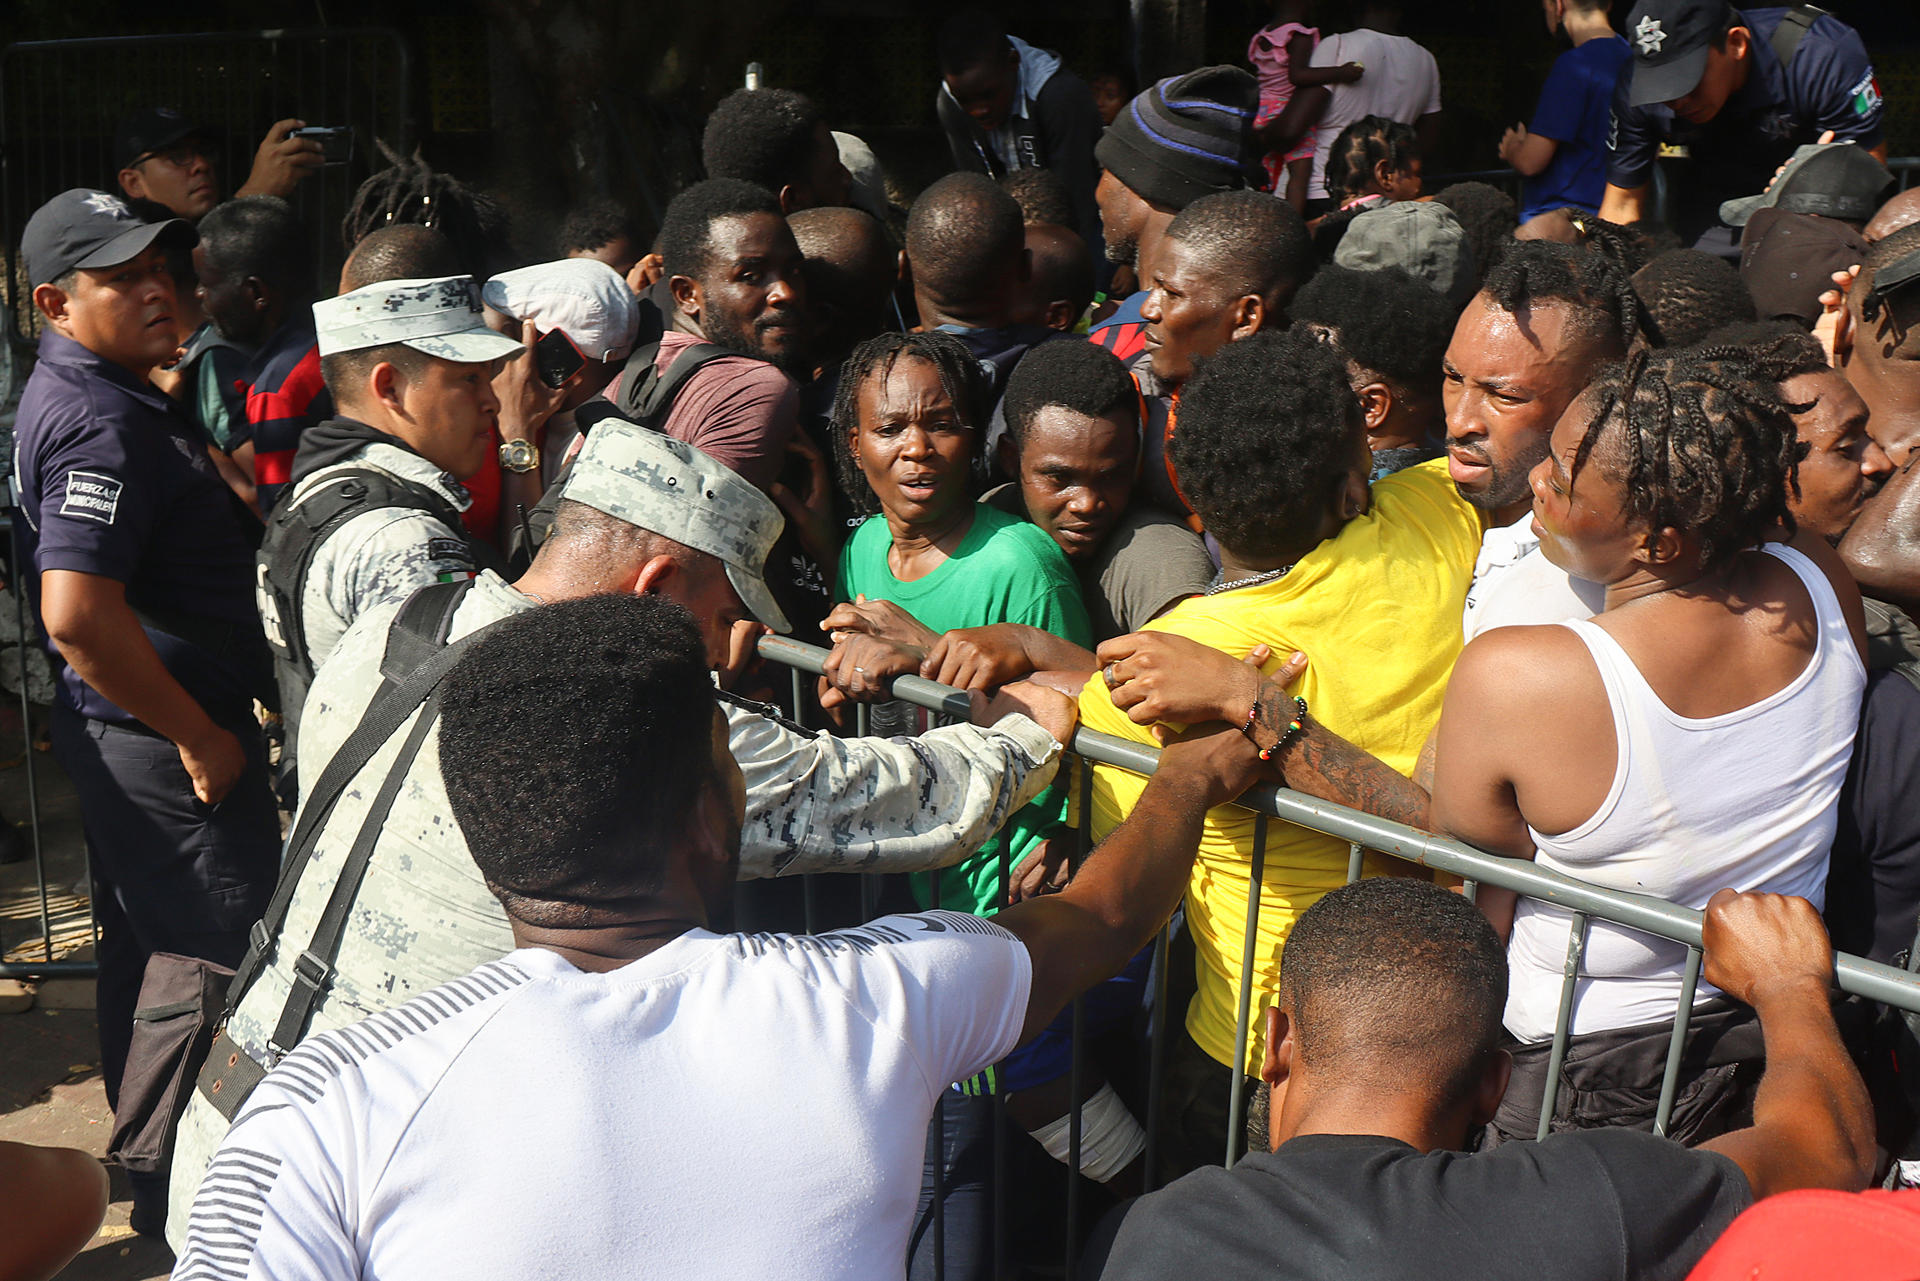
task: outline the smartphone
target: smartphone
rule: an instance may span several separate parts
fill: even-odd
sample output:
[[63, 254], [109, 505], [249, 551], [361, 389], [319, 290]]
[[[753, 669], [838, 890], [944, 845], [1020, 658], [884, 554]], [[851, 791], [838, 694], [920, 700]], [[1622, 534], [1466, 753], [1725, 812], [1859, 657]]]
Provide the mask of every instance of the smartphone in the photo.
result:
[[536, 372], [543, 383], [551, 388], [559, 388], [584, 366], [587, 360], [564, 331], [557, 329], [545, 333], [534, 345], [534, 353]]
[[290, 137], [315, 140], [321, 144], [324, 163], [330, 165], [347, 163], [351, 160], [353, 152], [353, 133], [349, 126], [306, 126], [291, 131]]

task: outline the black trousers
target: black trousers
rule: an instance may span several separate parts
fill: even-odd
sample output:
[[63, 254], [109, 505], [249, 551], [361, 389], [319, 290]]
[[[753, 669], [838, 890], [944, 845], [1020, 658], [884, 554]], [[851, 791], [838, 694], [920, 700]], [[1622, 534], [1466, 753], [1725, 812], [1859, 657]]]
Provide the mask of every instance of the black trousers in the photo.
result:
[[104, 1078], [109, 1105], [116, 1107], [138, 995], [148, 956], [161, 950], [235, 966], [244, 954], [249, 926], [265, 911], [278, 872], [280, 836], [263, 743], [252, 718], [218, 718], [247, 748], [247, 768], [230, 793], [213, 807], [198, 801], [175, 745], [151, 732], [90, 720], [56, 704], [52, 721], [53, 752], [77, 790], [90, 863], [93, 905], [100, 931], [97, 1006]]
[[[1765, 1063], [1759, 1023], [1751, 1009], [1721, 996], [1695, 1006], [1684, 1042], [1680, 1072], [1668, 1135], [1689, 1147], [1751, 1123], [1751, 1104]], [[1653, 1128], [1673, 1025], [1669, 1022], [1571, 1036], [1550, 1126], [1552, 1132], [1619, 1126], [1649, 1131]], [[1483, 1148], [1536, 1136], [1552, 1048], [1551, 1040], [1509, 1047], [1515, 1061], [1508, 1088], [1495, 1118], [1483, 1134]]]

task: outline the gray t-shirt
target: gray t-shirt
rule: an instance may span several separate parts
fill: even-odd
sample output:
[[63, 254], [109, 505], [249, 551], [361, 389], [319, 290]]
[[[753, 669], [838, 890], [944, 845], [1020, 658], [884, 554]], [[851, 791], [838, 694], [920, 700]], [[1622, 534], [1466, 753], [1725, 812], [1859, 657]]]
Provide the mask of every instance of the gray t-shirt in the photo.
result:
[[[1096, 642], [1135, 631], [1182, 598], [1203, 593], [1216, 571], [1201, 537], [1177, 520], [1137, 500], [1131, 504], [1099, 551], [1087, 562], [1073, 562]], [[988, 492], [981, 500], [1007, 513], [1025, 518], [1026, 512], [1018, 485], [1009, 483]]]

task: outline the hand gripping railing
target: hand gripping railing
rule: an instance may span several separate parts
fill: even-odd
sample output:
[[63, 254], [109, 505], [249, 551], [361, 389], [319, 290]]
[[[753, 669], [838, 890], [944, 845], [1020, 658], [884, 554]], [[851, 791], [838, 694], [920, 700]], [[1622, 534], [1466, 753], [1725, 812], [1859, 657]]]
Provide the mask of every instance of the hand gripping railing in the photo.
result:
[[[1238, 997], [1237, 1044], [1245, 1046], [1251, 1019], [1251, 990], [1268, 822], [1276, 819], [1349, 842], [1348, 882], [1360, 879], [1365, 852], [1374, 851], [1462, 878], [1470, 896], [1481, 886], [1492, 886], [1565, 909], [1571, 916], [1568, 947], [1538, 1130], [1546, 1138], [1553, 1115], [1570, 1035], [1574, 995], [1590, 921], [1605, 921], [1684, 944], [1688, 950], [1655, 1119], [1655, 1133], [1665, 1133], [1670, 1120], [1703, 959], [1700, 912], [1659, 899], [1597, 887], [1526, 861], [1497, 855], [1439, 836], [1273, 784], [1250, 789], [1236, 804], [1256, 813], [1244, 951]], [[1920, 1012], [1920, 975], [1848, 954], [1836, 955], [1836, 984], [1846, 993], [1910, 1012]], [[1087, 761], [1151, 776], [1161, 753], [1139, 743], [1080, 727], [1068, 748]], [[957, 720], [969, 716], [972, 704], [967, 693], [910, 675], [894, 680], [891, 697]], [[1155, 1003], [1149, 1070], [1148, 1187], [1152, 1187], [1163, 1043], [1168, 1021], [1163, 986]], [[829, 650], [770, 635], [759, 643], [762, 657], [792, 667], [796, 697], [802, 672], [819, 675]], [[1242, 1153], [1241, 1106], [1246, 1087], [1243, 1056], [1237, 1056], [1232, 1070], [1224, 1164], [1232, 1165]], [[1079, 1168], [1080, 1039], [1075, 1018], [1073, 1112], [1068, 1169]], [[1088, 848], [1090, 770], [1082, 778], [1081, 854]], [[1077, 1207], [1076, 1180], [1069, 1180], [1069, 1277]], [[1167, 941], [1164, 929], [1157, 945], [1156, 970], [1164, 984]]]

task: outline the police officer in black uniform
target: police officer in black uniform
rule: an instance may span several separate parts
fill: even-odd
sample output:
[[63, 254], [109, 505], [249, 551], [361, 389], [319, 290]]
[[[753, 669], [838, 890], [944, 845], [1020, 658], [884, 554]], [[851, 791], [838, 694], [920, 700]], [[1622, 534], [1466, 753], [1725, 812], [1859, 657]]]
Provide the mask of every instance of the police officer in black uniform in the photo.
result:
[[[78, 791], [100, 930], [97, 1008], [107, 1100], [116, 1107], [142, 978], [149, 955], [163, 950], [235, 965], [245, 950], [248, 927], [265, 909], [277, 871], [279, 829], [252, 699], [272, 690], [271, 667], [253, 604], [253, 554], [233, 496], [212, 466], [196, 428], [147, 379], [150, 370], [173, 354], [177, 332], [166, 252], [195, 244], [196, 233], [186, 221], [142, 222], [116, 194], [77, 188], [52, 198], [29, 219], [21, 246], [43, 327], [36, 364], [18, 408], [15, 449], [20, 535], [34, 572], [23, 576], [59, 667], [51, 732], [56, 756]], [[135, 1182], [135, 1228], [155, 1232], [165, 1211], [165, 1172]]]
[[1600, 216], [1613, 222], [1629, 223], [1650, 216], [1653, 166], [1663, 147], [1671, 148], [1669, 220], [1689, 244], [1734, 257], [1738, 234], [1721, 223], [1717, 209], [1723, 201], [1760, 192], [1797, 146], [1831, 131], [1836, 142], [1853, 141], [1885, 161], [1880, 88], [1863, 42], [1851, 27], [1812, 5], [1738, 10], [1724, 0], [1638, 0], [1623, 31], [1633, 53], [1616, 86], [1610, 134], [1607, 183]]

